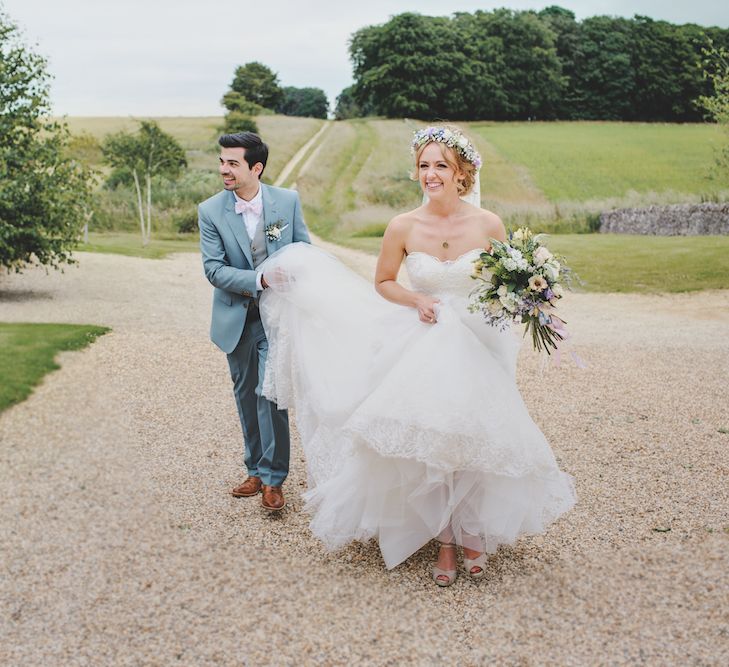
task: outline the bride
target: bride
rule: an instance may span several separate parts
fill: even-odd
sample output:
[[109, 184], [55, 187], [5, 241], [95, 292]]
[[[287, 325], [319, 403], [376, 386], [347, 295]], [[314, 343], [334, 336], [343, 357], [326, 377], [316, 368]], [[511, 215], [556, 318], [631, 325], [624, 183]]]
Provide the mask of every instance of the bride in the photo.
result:
[[[466, 201], [470, 194], [478, 202], [479, 155], [469, 140], [456, 128], [442, 127], [418, 131], [414, 137], [415, 173], [425, 196], [422, 206], [394, 218], [386, 229], [376, 270], [375, 289], [325, 252], [306, 244], [294, 244], [271, 256], [262, 267], [268, 288], [261, 297], [261, 314], [270, 344], [262, 393], [283, 408], [294, 407], [307, 463], [309, 486], [305, 498], [313, 532], [328, 548], [336, 549], [353, 540], [377, 539], [387, 568], [393, 568], [434, 538], [442, 545], [431, 575], [438, 586], [452, 585], [457, 575], [457, 544], [462, 547], [465, 574], [475, 579], [484, 576], [486, 554], [524, 534], [542, 533], [549, 523], [575, 505], [572, 477], [560, 471], [546, 439], [530, 417], [516, 385], [515, 370], [520, 337], [514, 332], [495, 329], [467, 309], [472, 263], [493, 239], [506, 240], [505, 229], [499, 217]], [[396, 278], [404, 260], [413, 289], [405, 288]]]

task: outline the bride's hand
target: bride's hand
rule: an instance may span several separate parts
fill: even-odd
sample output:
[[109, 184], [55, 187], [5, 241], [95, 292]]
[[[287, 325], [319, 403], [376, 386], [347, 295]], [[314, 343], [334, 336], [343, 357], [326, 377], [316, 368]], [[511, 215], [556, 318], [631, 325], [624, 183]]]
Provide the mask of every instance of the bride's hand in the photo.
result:
[[440, 303], [437, 299], [427, 295], [419, 294], [416, 300], [416, 307], [418, 311], [419, 318], [421, 322], [432, 324], [436, 322], [437, 316], [436, 305]]

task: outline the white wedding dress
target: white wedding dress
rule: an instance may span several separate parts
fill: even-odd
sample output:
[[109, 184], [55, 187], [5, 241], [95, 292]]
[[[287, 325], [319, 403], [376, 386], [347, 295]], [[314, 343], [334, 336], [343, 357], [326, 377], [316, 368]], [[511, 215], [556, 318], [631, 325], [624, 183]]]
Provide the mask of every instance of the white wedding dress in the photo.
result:
[[[338, 548], [351, 541], [377, 537], [386, 566], [391, 569], [435, 537], [492, 553], [500, 543], [512, 544], [520, 534], [539, 533], [576, 503], [571, 476], [560, 471], [545, 437], [531, 419], [515, 383], [515, 367], [520, 338], [514, 331], [498, 331], [467, 310], [467, 297], [474, 284], [469, 274], [479, 248], [446, 263], [424, 253], [412, 252], [405, 261], [413, 289], [440, 299], [437, 324], [420, 323], [415, 310], [388, 302], [376, 293], [373, 286], [323, 251], [306, 244], [292, 244], [270, 257], [262, 267], [275, 284], [261, 295], [261, 311], [269, 342], [263, 393], [282, 408], [293, 408], [307, 462], [309, 489], [304, 496], [313, 515], [311, 530], [328, 548]], [[283, 280], [277, 266], [290, 278]]]

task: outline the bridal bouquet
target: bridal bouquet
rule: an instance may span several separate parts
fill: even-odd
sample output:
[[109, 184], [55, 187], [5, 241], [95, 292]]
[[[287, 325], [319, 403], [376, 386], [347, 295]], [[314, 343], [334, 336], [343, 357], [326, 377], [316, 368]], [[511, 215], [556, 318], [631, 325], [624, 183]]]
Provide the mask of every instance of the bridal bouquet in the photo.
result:
[[479, 282], [470, 295], [469, 311], [483, 313], [488, 324], [504, 328], [512, 321], [526, 324], [525, 335], [530, 332], [536, 351], [545, 350], [549, 355], [567, 335], [563, 321], [553, 313], [556, 303], [564, 294], [563, 283], [569, 287], [571, 270], [540, 242], [544, 235], [534, 235], [526, 226], [510, 234], [507, 243], [494, 240], [490, 251], [482, 253], [475, 262], [472, 277]]

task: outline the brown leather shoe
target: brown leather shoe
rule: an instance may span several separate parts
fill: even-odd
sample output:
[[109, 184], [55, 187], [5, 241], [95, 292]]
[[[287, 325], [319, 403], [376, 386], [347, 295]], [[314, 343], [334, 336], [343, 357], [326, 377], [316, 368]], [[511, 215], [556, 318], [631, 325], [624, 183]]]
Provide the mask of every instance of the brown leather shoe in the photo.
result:
[[272, 511], [282, 510], [286, 503], [282, 492], [282, 488], [278, 487], [263, 485], [262, 490], [263, 491], [262, 498], [262, 506], [266, 509]]
[[260, 478], [249, 476], [245, 481], [245, 482], [231, 491], [231, 495], [235, 497], [249, 497], [258, 494], [261, 489], [262, 484]]

